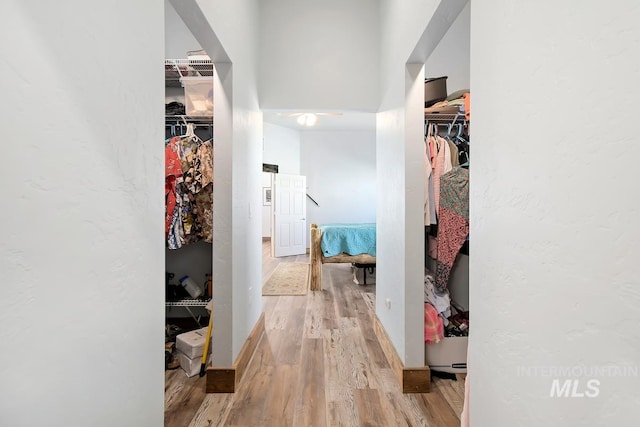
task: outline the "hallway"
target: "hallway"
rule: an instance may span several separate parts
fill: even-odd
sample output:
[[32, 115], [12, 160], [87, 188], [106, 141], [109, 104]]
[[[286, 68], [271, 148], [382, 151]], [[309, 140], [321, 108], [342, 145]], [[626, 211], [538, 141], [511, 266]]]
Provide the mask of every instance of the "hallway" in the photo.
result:
[[[323, 267], [323, 291], [302, 296], [264, 296], [265, 332], [236, 394], [205, 394], [203, 378], [187, 378], [181, 370], [167, 371], [165, 375], [165, 427], [189, 426], [338, 426], [458, 426], [464, 391], [464, 381], [433, 379], [431, 394], [403, 394], [386, 360], [373, 332], [371, 318], [375, 304], [375, 285], [353, 285], [350, 266], [346, 264], [328, 264]], [[269, 245], [266, 241], [263, 245], [263, 283], [280, 262], [307, 261], [307, 256], [276, 258], [269, 257]]]

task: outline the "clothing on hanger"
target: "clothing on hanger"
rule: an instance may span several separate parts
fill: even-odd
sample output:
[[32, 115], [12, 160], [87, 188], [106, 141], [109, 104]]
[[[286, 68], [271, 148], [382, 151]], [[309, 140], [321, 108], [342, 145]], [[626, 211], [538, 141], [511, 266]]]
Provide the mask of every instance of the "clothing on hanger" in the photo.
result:
[[430, 158], [430, 151], [428, 138], [424, 140], [423, 154], [424, 168], [424, 225], [431, 225], [434, 220], [435, 222], [435, 215], [432, 220], [432, 209], [434, 213], [435, 213], [435, 208], [431, 206], [432, 200], [431, 194], [432, 192], [431, 182], [432, 168]]
[[447, 142], [442, 137], [435, 135], [435, 139], [437, 147], [437, 154], [435, 160], [433, 183], [434, 183], [434, 195], [436, 212], [439, 213], [440, 207], [440, 185], [441, 177], [452, 169], [451, 160], [451, 153]]
[[436, 281], [435, 286], [437, 291], [441, 292], [447, 289], [449, 276], [455, 260], [469, 233], [469, 171], [458, 166], [442, 176], [441, 183], [442, 194], [438, 214], [438, 236], [436, 270]]
[[447, 139], [448, 144], [451, 152], [450, 159], [453, 168], [459, 166], [459, 152], [457, 147], [454, 142], [450, 139]]
[[165, 148], [165, 203], [166, 207], [165, 216], [165, 233], [167, 238], [173, 218], [173, 216], [177, 201], [176, 184], [182, 180], [182, 170], [181, 163], [177, 149], [177, 145], [170, 142]]
[[165, 224], [167, 235], [167, 246], [171, 249], [177, 249], [187, 244], [194, 243], [201, 240], [212, 242], [213, 182], [213, 146], [211, 141], [204, 142], [196, 135], [193, 125], [189, 124], [186, 133], [179, 137], [172, 138], [165, 148], [165, 179], [166, 213]]

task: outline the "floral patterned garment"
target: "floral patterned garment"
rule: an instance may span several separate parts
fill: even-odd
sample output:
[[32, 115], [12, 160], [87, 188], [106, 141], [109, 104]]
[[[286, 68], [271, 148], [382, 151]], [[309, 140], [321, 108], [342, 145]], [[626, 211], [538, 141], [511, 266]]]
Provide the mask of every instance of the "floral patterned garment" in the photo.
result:
[[196, 243], [199, 239], [199, 228], [197, 218], [197, 210], [195, 206], [195, 193], [201, 189], [199, 182], [196, 178], [198, 172], [200, 160], [197, 154], [199, 148], [202, 141], [196, 137], [181, 138], [180, 145], [180, 156], [183, 174], [183, 182], [180, 187], [182, 196], [180, 205], [185, 239], [185, 244]]
[[213, 236], [212, 232], [213, 230], [213, 183], [210, 183], [200, 191], [195, 197], [196, 216], [198, 224], [198, 234], [201, 239], [208, 243], [212, 243]]
[[[203, 189], [213, 182], [213, 145], [211, 141], [207, 141], [201, 144], [197, 152], [197, 156], [199, 157], [199, 172], [197, 179]], [[212, 188], [207, 191], [213, 191]]]
[[469, 234], [469, 172], [466, 168], [456, 167], [442, 176], [440, 187], [440, 197], [438, 235], [435, 289], [441, 292], [447, 289], [449, 276], [456, 257]]
[[196, 219], [196, 212], [194, 204], [195, 202], [195, 196], [186, 189], [186, 185], [183, 183], [179, 185], [182, 187], [181, 196], [179, 200], [179, 204], [181, 212], [182, 225], [185, 238], [184, 244], [189, 244], [194, 243], [199, 240], [198, 235], [198, 227]]
[[202, 141], [196, 137], [185, 137], [180, 140], [180, 157], [183, 175], [183, 179], [186, 189], [191, 192], [195, 193], [200, 190], [198, 183], [195, 178], [199, 166], [200, 160], [197, 154], [198, 149]]
[[182, 142], [181, 156], [184, 181], [188, 189], [191, 193], [196, 194], [213, 181], [213, 147], [211, 141], [202, 142], [199, 138], [184, 138]]
[[172, 219], [167, 239], [167, 245], [169, 249], [178, 249], [183, 246], [184, 242], [184, 232], [182, 226], [182, 221], [180, 215], [180, 208], [176, 206], [172, 215]]
[[166, 207], [167, 246], [172, 249], [178, 249], [184, 245], [203, 240], [212, 242], [213, 170], [213, 147], [211, 141], [203, 142], [198, 137], [177, 137], [171, 140], [165, 151], [166, 172], [167, 178], [165, 185]]
[[196, 153], [197, 161], [197, 165], [194, 169], [194, 183], [193, 187], [196, 191], [194, 196], [194, 211], [196, 216], [197, 230], [197, 236], [208, 243], [212, 243], [213, 215], [213, 146], [211, 141], [207, 141], [200, 144]]

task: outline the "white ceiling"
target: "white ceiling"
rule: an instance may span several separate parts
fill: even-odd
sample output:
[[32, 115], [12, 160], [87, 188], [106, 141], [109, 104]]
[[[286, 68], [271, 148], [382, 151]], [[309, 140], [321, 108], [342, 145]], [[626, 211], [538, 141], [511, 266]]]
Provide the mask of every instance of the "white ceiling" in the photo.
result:
[[290, 0], [260, 0], [258, 59], [258, 96], [262, 109], [335, 109], [377, 112], [380, 102], [379, 96], [380, 84], [379, 72], [380, 66], [380, 6], [378, 0], [332, 0], [312, 1]]
[[297, 124], [296, 117], [287, 117], [286, 115], [292, 113], [308, 113], [329, 112], [327, 111], [317, 111], [306, 110], [302, 111], [298, 110], [263, 110], [263, 118], [264, 122], [300, 131], [375, 131], [376, 116], [375, 113], [333, 110], [330, 112], [338, 112], [343, 114], [336, 116], [318, 116], [318, 121], [315, 126], [309, 127]]

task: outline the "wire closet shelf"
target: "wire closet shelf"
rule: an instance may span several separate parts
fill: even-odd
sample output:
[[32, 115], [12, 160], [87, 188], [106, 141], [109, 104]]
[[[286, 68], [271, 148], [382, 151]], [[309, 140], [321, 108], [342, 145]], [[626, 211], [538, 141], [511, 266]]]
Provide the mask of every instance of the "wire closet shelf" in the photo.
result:
[[181, 80], [184, 77], [206, 77], [210, 78], [214, 76], [213, 63], [211, 60], [197, 59], [165, 59], [165, 85], [171, 87], [182, 87]]

